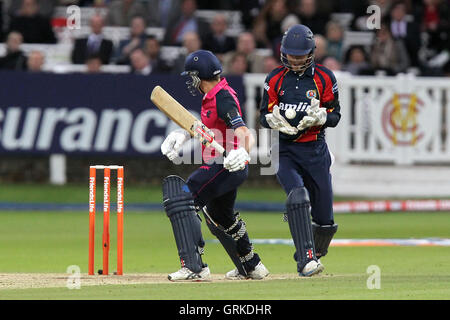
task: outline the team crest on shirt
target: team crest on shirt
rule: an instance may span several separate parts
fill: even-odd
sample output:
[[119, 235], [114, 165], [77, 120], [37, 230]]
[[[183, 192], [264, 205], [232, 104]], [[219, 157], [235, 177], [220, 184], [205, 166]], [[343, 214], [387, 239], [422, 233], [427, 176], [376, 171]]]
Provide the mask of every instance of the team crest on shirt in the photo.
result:
[[314, 90], [308, 90], [306, 93], [306, 97], [309, 99], [317, 98], [316, 97], [316, 91]]

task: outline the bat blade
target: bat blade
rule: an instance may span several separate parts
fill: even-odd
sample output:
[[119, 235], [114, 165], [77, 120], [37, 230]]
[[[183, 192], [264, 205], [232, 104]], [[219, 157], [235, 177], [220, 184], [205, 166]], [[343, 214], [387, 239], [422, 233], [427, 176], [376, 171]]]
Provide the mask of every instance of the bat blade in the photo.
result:
[[167, 116], [181, 127], [189, 132], [193, 137], [194, 133], [193, 129], [195, 123], [199, 120], [195, 117], [186, 109], [175, 99], [160, 86], [156, 86], [152, 91], [151, 96], [151, 101]]
[[212, 145], [220, 154], [226, 155], [226, 152], [222, 146], [213, 139], [213, 133], [175, 99], [160, 86], [156, 86], [152, 91], [150, 99], [158, 108], [161, 111], [169, 118], [181, 127], [187, 131], [193, 136], [197, 138], [206, 146]]

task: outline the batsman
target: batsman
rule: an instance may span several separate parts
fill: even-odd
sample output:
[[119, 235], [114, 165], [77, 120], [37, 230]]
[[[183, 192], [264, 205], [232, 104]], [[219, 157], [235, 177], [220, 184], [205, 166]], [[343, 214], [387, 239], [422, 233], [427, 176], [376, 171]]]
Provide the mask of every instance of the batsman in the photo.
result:
[[[202, 211], [210, 231], [218, 238], [233, 262], [236, 268], [226, 274], [226, 278], [235, 280], [242, 279], [264, 279], [269, 273], [250, 242], [245, 223], [234, 210], [237, 188], [246, 180], [248, 173], [249, 153], [255, 142], [251, 133], [245, 125], [236, 92], [229, 86], [226, 79], [220, 77], [222, 67], [217, 57], [209, 51], [201, 50], [192, 53], [186, 58], [184, 76], [190, 77], [190, 81], [186, 82], [192, 95], [202, 94], [201, 122], [215, 133], [214, 139], [226, 150], [225, 158], [211, 147], [202, 146], [202, 165], [190, 175], [185, 182], [181, 177], [170, 175], [163, 180], [163, 197], [165, 210], [171, 222], [181, 264], [181, 269], [168, 275], [168, 279], [172, 281], [191, 280], [196, 281], [207, 280], [211, 277], [209, 267], [201, 260], [205, 244], [201, 231], [201, 221], [197, 211]], [[183, 144], [192, 137], [185, 129], [177, 129], [169, 134], [161, 146], [161, 152], [171, 160], [179, 156], [179, 152]]]
[[289, 227], [296, 249], [294, 257], [297, 263], [297, 270], [300, 276], [310, 276], [320, 273], [324, 268], [320, 261], [327, 253], [331, 241], [338, 227], [334, 222], [332, 203], [333, 201], [330, 168], [333, 161], [325, 140], [325, 128], [337, 126], [341, 116], [336, 78], [330, 70], [314, 61], [315, 40], [313, 34], [309, 28], [303, 25], [294, 25], [286, 31], [282, 39], [280, 51], [282, 65], [271, 72], [265, 80], [260, 122], [265, 127], [279, 131], [279, 166], [277, 178], [287, 195], [286, 208]]

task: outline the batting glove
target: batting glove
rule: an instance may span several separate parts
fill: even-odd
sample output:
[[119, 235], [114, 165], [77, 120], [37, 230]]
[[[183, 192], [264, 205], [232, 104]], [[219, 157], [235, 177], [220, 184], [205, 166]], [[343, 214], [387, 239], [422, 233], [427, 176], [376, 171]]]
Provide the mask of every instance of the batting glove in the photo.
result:
[[179, 156], [179, 152], [182, 146], [185, 142], [191, 138], [190, 134], [186, 130], [182, 129], [177, 129], [169, 134], [164, 141], [161, 146], [161, 151], [163, 155], [167, 156], [168, 159], [172, 161]]
[[248, 164], [250, 160], [250, 157], [247, 151], [242, 147], [239, 147], [241, 148], [231, 150], [228, 154], [224, 159], [224, 163], [223, 164], [224, 168], [228, 170], [229, 172], [233, 172], [245, 169], [246, 164]]

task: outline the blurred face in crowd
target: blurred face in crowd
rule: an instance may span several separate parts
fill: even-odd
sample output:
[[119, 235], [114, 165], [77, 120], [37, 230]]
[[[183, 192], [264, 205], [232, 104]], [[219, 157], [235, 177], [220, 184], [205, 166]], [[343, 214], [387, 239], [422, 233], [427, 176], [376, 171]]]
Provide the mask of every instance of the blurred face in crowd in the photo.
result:
[[269, 73], [280, 65], [278, 61], [274, 57], [270, 56], [268, 57], [266, 57], [263, 61], [263, 72], [265, 73]]
[[337, 59], [333, 57], [326, 57], [328, 58], [324, 59], [322, 64], [326, 67], [332, 71], [337, 71], [341, 70], [341, 65]]
[[37, 14], [39, 9], [37, 4], [36, 1], [37, 0], [23, 0], [22, 5], [20, 10], [20, 14], [24, 16], [33, 16]]
[[91, 29], [94, 34], [101, 34], [104, 25], [104, 21], [102, 17], [98, 15], [96, 15], [91, 18]]
[[313, 16], [316, 12], [316, 4], [315, 0], [302, 0], [299, 7], [299, 10], [302, 15], [309, 17], [309, 16]]
[[286, 2], [285, 0], [274, 0], [271, 7], [270, 14], [271, 16], [275, 18], [275, 20], [282, 20], [287, 13]]
[[183, 46], [187, 49], [188, 53], [190, 53], [199, 50], [201, 47], [201, 42], [198, 35], [194, 32], [188, 32], [184, 35], [183, 42]]
[[327, 54], [327, 39], [324, 37], [318, 34], [314, 36], [315, 42], [316, 47], [314, 53], [315, 51], [315, 57], [320, 59], [321, 58]]
[[237, 75], [242, 75], [246, 73], [247, 72], [248, 64], [246, 57], [244, 54], [238, 54], [232, 59], [231, 70], [232, 74]]
[[155, 59], [157, 58], [160, 52], [160, 45], [157, 39], [153, 38], [151, 38], [147, 40], [146, 43], [147, 54], [150, 58]]
[[401, 4], [397, 4], [392, 10], [391, 15], [392, 19], [398, 21], [403, 20], [403, 19], [406, 15], [406, 8], [404, 4], [400, 3]]
[[237, 51], [246, 54], [251, 54], [255, 49], [256, 43], [255, 45], [255, 40], [252, 34], [248, 32], [244, 32], [239, 36], [237, 44]]
[[145, 20], [141, 17], [134, 17], [131, 22], [130, 29], [131, 35], [134, 36], [138, 36], [142, 35], [145, 31], [146, 25]]
[[227, 28], [227, 21], [225, 16], [221, 14], [219, 14], [215, 16], [214, 17], [211, 24], [211, 28], [214, 34], [219, 35], [223, 35], [225, 32]]
[[365, 58], [364, 53], [360, 48], [357, 48], [353, 49], [350, 55], [350, 62], [353, 63], [361, 63], [365, 62]]
[[149, 64], [149, 59], [145, 54], [143, 50], [139, 49], [135, 50], [134, 50], [130, 57], [131, 63], [134, 69], [137, 70], [142, 70], [148, 66]]
[[22, 35], [18, 32], [12, 32], [8, 35], [7, 42], [7, 50], [10, 52], [15, 52], [19, 50], [21, 45], [23, 41], [23, 39]]
[[343, 36], [343, 31], [341, 27], [338, 23], [332, 22], [330, 22], [327, 26], [327, 38], [328, 40], [338, 42], [342, 40]]
[[42, 71], [42, 68], [44, 64], [45, 59], [43, 54], [39, 51], [33, 51], [29, 54], [27, 62], [28, 70], [33, 72], [37, 72]]
[[101, 70], [102, 62], [100, 58], [96, 57], [95, 58], [91, 58], [87, 60], [86, 64], [88, 73], [97, 73], [101, 72]]
[[184, 0], [182, 3], [181, 12], [182, 10], [182, 15], [189, 17], [191, 16], [195, 13], [196, 9], [196, 1], [194, 0]]

